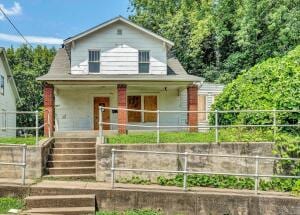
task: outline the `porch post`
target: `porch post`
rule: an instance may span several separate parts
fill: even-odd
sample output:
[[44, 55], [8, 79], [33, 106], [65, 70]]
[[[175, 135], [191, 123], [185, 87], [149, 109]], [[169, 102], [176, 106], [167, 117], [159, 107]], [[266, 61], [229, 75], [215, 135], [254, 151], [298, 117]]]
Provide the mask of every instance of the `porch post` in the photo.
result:
[[46, 83], [44, 86], [44, 125], [45, 123], [44, 130], [44, 135], [48, 137], [50, 134], [51, 136], [53, 135], [54, 127], [54, 103], [55, 105], [54, 98], [54, 89], [53, 85], [49, 84]]
[[[126, 108], [127, 107], [126, 103], [127, 99], [127, 85], [123, 84], [119, 84], [117, 85], [118, 97], [118, 108], [122, 108]], [[127, 113], [125, 110], [121, 110], [119, 109], [118, 112], [118, 123], [121, 124], [126, 124], [127, 122]], [[126, 126], [124, 125], [118, 125], [118, 133], [121, 134], [125, 134], [126, 132]]]
[[[192, 85], [187, 87], [187, 97], [188, 103], [187, 101], [188, 108], [187, 106], [188, 111], [197, 111], [198, 109], [198, 85]], [[196, 112], [192, 112], [194, 113], [188, 113], [187, 115], [188, 121], [188, 125], [191, 126], [197, 126], [198, 122], [198, 113]], [[197, 132], [198, 130], [198, 128], [196, 127], [193, 127], [189, 128], [190, 133], [191, 132]]]

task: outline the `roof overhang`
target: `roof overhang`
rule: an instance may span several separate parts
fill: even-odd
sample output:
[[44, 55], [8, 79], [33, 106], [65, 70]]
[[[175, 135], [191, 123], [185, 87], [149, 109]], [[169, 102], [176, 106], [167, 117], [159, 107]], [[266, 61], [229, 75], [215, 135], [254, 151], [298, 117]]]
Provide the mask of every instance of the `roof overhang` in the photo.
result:
[[174, 46], [174, 43], [171, 41], [163, 37], [159, 36], [159, 35], [148, 30], [136, 24], [121, 16], [119, 16], [117, 17], [112, 19], [96, 26], [91, 28], [76, 35], [71, 37], [64, 40], [64, 44], [67, 44], [74, 41], [79, 39], [85, 36], [101, 29], [119, 21], [120, 21], [127, 24], [132, 27], [137, 29], [155, 38], [164, 42], [170, 46]]

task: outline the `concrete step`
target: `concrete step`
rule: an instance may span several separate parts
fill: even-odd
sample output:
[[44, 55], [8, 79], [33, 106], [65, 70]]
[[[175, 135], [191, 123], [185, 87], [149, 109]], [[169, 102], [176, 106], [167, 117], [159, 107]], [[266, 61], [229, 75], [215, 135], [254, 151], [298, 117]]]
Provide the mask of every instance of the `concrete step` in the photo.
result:
[[92, 154], [96, 152], [95, 146], [94, 148], [55, 148], [51, 149], [52, 154]]
[[95, 160], [96, 158], [96, 157], [95, 153], [91, 154], [51, 154], [47, 157], [49, 158], [48, 161], [60, 161], [77, 160]]
[[64, 175], [81, 174], [95, 174], [95, 167], [67, 167], [63, 168], [62, 167], [58, 168], [47, 168], [47, 171], [49, 175]]
[[54, 148], [95, 148], [96, 144], [95, 142], [59, 142], [55, 142], [53, 145]]
[[48, 161], [47, 163], [47, 167], [95, 167], [95, 160], [76, 160], [72, 161], [73, 160], [69, 161]]
[[26, 206], [27, 209], [38, 208], [50, 208], [71, 207], [94, 207], [95, 209], [95, 195], [52, 195], [50, 196], [30, 196], [25, 198]]
[[95, 207], [62, 207], [60, 208], [34, 208], [24, 211], [23, 214], [52, 214], [69, 215], [86, 215], [95, 214]]
[[43, 176], [43, 178], [48, 179], [67, 180], [65, 179], [70, 180], [95, 180], [96, 176], [95, 173], [93, 174], [78, 174], [62, 175], [47, 175]]
[[57, 143], [72, 142], [96, 142], [96, 138], [87, 138], [73, 137], [75, 138], [69, 137], [61, 137], [59, 138], [55, 138], [55, 142]]

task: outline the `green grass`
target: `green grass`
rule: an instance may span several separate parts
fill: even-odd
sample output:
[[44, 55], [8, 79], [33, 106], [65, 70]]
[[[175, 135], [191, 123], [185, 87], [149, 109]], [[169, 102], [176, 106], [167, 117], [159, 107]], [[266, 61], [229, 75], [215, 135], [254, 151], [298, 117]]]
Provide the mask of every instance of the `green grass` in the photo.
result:
[[112, 211], [107, 211], [97, 212], [96, 215], [163, 215], [163, 213], [150, 209], [134, 209], [130, 210], [127, 210], [122, 212]]
[[24, 206], [24, 202], [20, 199], [7, 197], [4, 197], [0, 198], [0, 214], [5, 214], [11, 209], [22, 209]]
[[[23, 137], [0, 137], [0, 144], [20, 144], [33, 145], [37, 144], [34, 142], [36, 141], [35, 137], [25, 137], [27, 138]], [[43, 139], [45, 137], [39, 137], [39, 140]]]
[[[273, 141], [273, 131], [269, 130], [264, 130], [259, 128], [255, 129], [239, 129], [233, 128], [235, 129], [221, 129], [219, 132], [219, 142], [249, 142], [253, 141], [258, 142], [269, 141]], [[215, 131], [216, 130], [212, 129], [207, 132], [197, 132], [193, 133], [187, 132], [160, 132], [160, 143], [187, 143], [208, 142], [210, 143], [215, 142]], [[111, 136], [107, 137], [107, 143], [112, 144], [128, 144], [147, 143], [151, 144], [152, 143], [156, 143], [156, 132], [145, 132], [141, 133], [136, 133], [125, 135], [119, 135]]]

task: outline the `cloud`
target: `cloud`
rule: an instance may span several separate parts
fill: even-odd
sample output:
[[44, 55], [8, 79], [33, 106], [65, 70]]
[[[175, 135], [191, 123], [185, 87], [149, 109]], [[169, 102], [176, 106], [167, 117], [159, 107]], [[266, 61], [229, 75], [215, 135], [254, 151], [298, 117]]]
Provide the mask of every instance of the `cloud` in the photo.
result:
[[[20, 15], [22, 13], [22, 9], [21, 5], [17, 2], [14, 2], [14, 5], [10, 8], [4, 8], [6, 7], [2, 4], [0, 4], [0, 7], [4, 12], [7, 16], [18, 15]], [[0, 14], [0, 20], [4, 20], [5, 18], [3, 14], [1, 12]]]
[[[54, 44], [52, 45], [58, 44], [62, 44], [63, 42], [63, 40], [59, 38], [49, 37], [30, 36], [29, 36], [24, 36], [28, 41], [29, 43], [40, 44]], [[21, 43], [25, 43], [24, 39], [21, 36], [8, 34], [0, 33], [0, 40], [8, 41], [12, 42]]]

